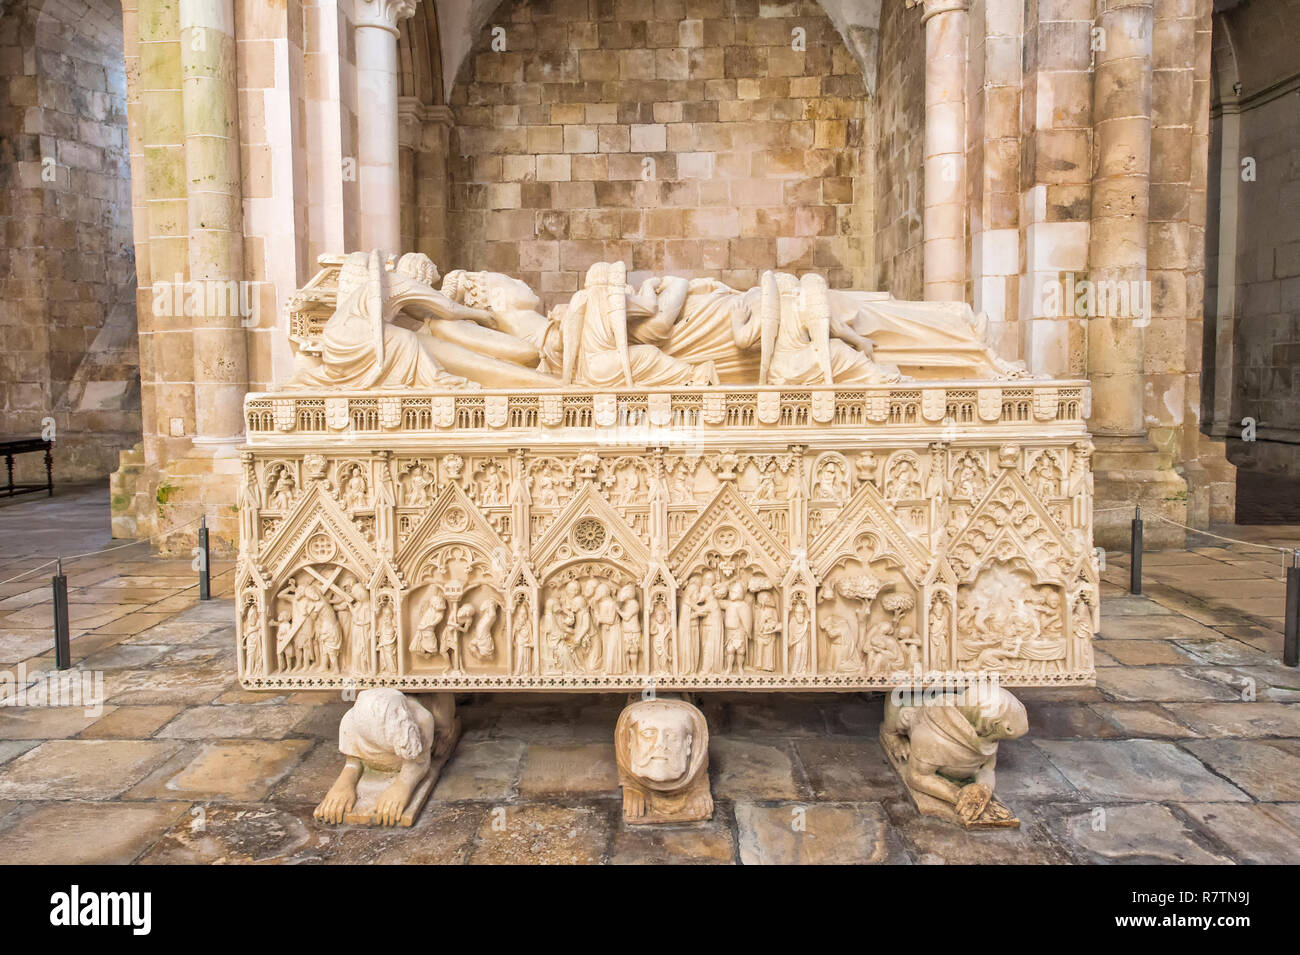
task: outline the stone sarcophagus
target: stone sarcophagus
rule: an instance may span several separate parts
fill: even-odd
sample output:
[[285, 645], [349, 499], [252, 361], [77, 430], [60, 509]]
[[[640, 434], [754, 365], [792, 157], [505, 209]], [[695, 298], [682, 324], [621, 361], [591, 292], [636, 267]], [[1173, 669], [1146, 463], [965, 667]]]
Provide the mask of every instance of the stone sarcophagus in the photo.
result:
[[[366, 253], [331, 257], [290, 306], [289, 328], [299, 365], [281, 392], [247, 395], [236, 585], [240, 678], [245, 688], [361, 690], [339, 734], [345, 767], [316, 813], [321, 820], [410, 825], [458, 737], [452, 692], [480, 690], [614, 691], [680, 695], [702, 690], [927, 690], [923, 703], [890, 698], [881, 740], [921, 809], [974, 827], [1016, 824], [992, 793], [997, 742], [1026, 732], [1025, 710], [1004, 687], [1091, 684], [1099, 583], [1091, 536], [1091, 481], [1086, 382], [1039, 380], [986, 346], [982, 320], [961, 302], [897, 302], [884, 293], [831, 290], [820, 276], [764, 273], [760, 287], [741, 292], [713, 280], [650, 276], [633, 288], [621, 263], [593, 264], [583, 289], [545, 317], [527, 285], [496, 273], [453, 272], [442, 282], [427, 256]], [[615, 737], [628, 823], [696, 820], [709, 817], [706, 724], [687, 698], [631, 702]]]
[[1031, 381], [935, 383], [819, 390], [697, 388], [692, 390], [252, 394], [248, 398], [238, 593], [242, 682], [249, 688], [384, 686], [411, 690], [804, 688], [849, 690], [906, 686], [949, 673], [996, 673], [1005, 685], [1058, 685], [1091, 681], [1097, 581], [1090, 535], [1088, 441], [1082, 422], [1084, 383]]

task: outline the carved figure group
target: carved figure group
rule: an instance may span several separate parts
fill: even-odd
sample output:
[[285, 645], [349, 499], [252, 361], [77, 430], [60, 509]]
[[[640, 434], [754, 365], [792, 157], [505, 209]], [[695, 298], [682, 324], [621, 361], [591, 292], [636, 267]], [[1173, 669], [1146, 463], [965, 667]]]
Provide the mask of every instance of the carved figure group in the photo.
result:
[[[477, 605], [471, 601], [462, 601], [460, 586], [453, 588], [451, 596], [435, 583], [428, 587], [416, 613], [408, 650], [422, 658], [442, 657], [446, 662], [446, 672], [450, 675], [463, 674], [467, 653], [478, 662], [494, 660], [497, 649], [494, 634], [498, 619], [499, 605], [492, 597], [483, 598]], [[465, 635], [473, 631], [467, 641]]]
[[[622, 262], [595, 262], [572, 299], [543, 318], [538, 296], [518, 279], [492, 272], [451, 272], [438, 290], [438, 268], [421, 252], [396, 256], [376, 251], [351, 253], [326, 270], [337, 288], [331, 315], [311, 349], [300, 346], [298, 368], [289, 388], [494, 387], [554, 388], [572, 384], [601, 388], [701, 385], [858, 385], [901, 380], [903, 372], [916, 377], [1024, 377], [1024, 367], [999, 358], [985, 343], [986, 320], [961, 303], [900, 302], [880, 293], [831, 290], [823, 276], [765, 271], [758, 286], [742, 292], [714, 280], [650, 276], [634, 288]], [[309, 286], [317, 291], [329, 285], [324, 272]]]

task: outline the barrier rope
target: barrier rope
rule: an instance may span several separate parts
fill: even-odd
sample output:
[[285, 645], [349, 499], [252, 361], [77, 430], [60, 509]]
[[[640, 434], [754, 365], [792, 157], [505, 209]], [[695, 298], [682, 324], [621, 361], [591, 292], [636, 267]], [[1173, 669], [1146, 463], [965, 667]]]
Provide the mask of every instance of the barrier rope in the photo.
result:
[[103, 549], [70, 556], [54, 558], [36, 566], [23, 573], [0, 582], [0, 586], [21, 580], [46, 567], [57, 564], [61, 561], [65, 563], [69, 563], [78, 559], [105, 554], [130, 547], [153, 542], [162, 539], [202, 521], [207, 515], [202, 516], [184, 524], [173, 527], [154, 535]]
[[[1300, 551], [1296, 548], [1265, 544], [1228, 537], [1186, 525], [1158, 514], [1150, 513], [1146, 516], [1186, 530], [1192, 533], [1235, 544], [1279, 552], [1285, 555], [1291, 555], [1295, 560]], [[1094, 509], [1093, 514], [1121, 511], [1135, 511], [1139, 505], [1135, 502], [1131, 502], [1125, 505]]]

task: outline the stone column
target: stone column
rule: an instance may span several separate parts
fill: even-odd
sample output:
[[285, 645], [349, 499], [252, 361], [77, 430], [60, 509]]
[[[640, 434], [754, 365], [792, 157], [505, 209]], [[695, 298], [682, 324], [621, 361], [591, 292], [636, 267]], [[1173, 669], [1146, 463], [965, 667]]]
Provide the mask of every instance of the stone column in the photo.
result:
[[966, 291], [966, 76], [969, 21], [967, 0], [923, 0], [926, 58], [925, 89], [923, 241], [925, 300], [965, 300]]
[[[1151, 138], [1153, 4], [1150, 0], [1099, 0], [1097, 24], [1106, 42], [1095, 54], [1093, 97], [1095, 147], [1089, 256], [1091, 279], [1096, 284], [1146, 282]], [[1088, 366], [1092, 389], [1091, 431], [1103, 437], [1145, 437], [1143, 410], [1144, 332], [1137, 315], [1091, 315], [1088, 322]], [[1152, 303], [1142, 301], [1148, 319]]]
[[145, 189], [148, 283], [162, 285], [149, 291], [160, 299], [162, 308], [151, 304], [151, 316], [146, 325], [151, 331], [152, 367], [141, 366], [142, 381], [151, 379], [154, 395], [156, 438], [145, 442], [152, 461], [181, 456], [188, 450], [193, 432], [193, 407], [191, 330], [184, 325], [185, 316], [175, 314], [173, 282], [184, 281], [188, 266], [186, 196], [181, 92], [178, 88], [180, 63], [180, 34], [163, 0], [140, 0], [138, 11], [138, 48], [140, 68], [137, 80], [142, 164], [137, 174]]
[[[1220, 92], [1219, 216], [1218, 227], [1215, 328], [1214, 396], [1210, 434], [1221, 438], [1236, 435], [1233, 401], [1235, 364], [1235, 321], [1237, 286], [1237, 245], [1239, 196], [1238, 191], [1241, 180], [1240, 153], [1240, 110], [1239, 95], [1234, 85], [1226, 83]], [[1229, 37], [1221, 39], [1219, 54], [1231, 65], [1230, 76], [1236, 79], [1235, 56]]]
[[358, 103], [358, 177], [360, 189], [360, 239], [362, 249], [380, 249], [391, 252], [401, 252], [399, 127], [398, 118], [398, 61], [397, 56], [398, 22], [414, 15], [416, 0], [355, 0], [355, 39]]
[[248, 387], [247, 352], [243, 319], [253, 302], [244, 291], [242, 200], [239, 133], [237, 115], [233, 0], [179, 0], [181, 68], [186, 177], [188, 188], [188, 254], [191, 296], [202, 303], [193, 316], [193, 373], [197, 444], [227, 444], [242, 440], [244, 429], [242, 402]]

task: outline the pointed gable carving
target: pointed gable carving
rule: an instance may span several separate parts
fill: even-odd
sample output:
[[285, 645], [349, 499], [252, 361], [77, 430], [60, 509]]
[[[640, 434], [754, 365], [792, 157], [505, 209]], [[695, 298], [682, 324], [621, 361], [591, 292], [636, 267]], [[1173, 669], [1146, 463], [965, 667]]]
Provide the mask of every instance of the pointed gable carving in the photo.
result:
[[[320, 482], [316, 482], [301, 496], [288, 516], [261, 550], [261, 567], [265, 568], [271, 580], [280, 582], [290, 567], [305, 563], [337, 563], [347, 565], [362, 577], [369, 578], [376, 566], [376, 559], [369, 543]], [[312, 552], [308, 544], [322, 534], [334, 543], [333, 553], [322, 555], [321, 551]]]
[[420, 566], [434, 548], [447, 542], [465, 545], [481, 553], [490, 562], [499, 561], [506, 550], [505, 544], [459, 485], [454, 482], [449, 482], [399, 549], [396, 560], [396, 568], [407, 580], [415, 581]]
[[705, 551], [711, 546], [713, 531], [724, 525], [736, 527], [753, 546], [753, 558], [773, 580], [780, 580], [791, 562], [791, 554], [757, 515], [737, 490], [733, 482], [724, 482], [669, 552], [668, 565], [678, 580], [682, 579], [687, 570], [701, 560]]
[[236, 593], [248, 588], [261, 591], [268, 587], [269, 583], [264, 574], [263, 569], [258, 562], [241, 556], [237, 561], [236, 568], [235, 585]]
[[[544, 533], [531, 554], [540, 579], [546, 580], [555, 564], [573, 559], [606, 560], [634, 569], [639, 579], [651, 559], [648, 549], [640, 537], [626, 522], [619, 513], [590, 483], [586, 483], [561, 509]], [[594, 519], [604, 526], [603, 539], [596, 540], [593, 527], [586, 525], [582, 531], [576, 526], [586, 519]]]
[[1022, 561], [1038, 582], [1059, 581], [1066, 570], [1067, 548], [1063, 531], [1015, 470], [1007, 468], [996, 480], [949, 546], [949, 556], [958, 579], [969, 583], [990, 559], [1006, 562]]
[[833, 530], [820, 536], [809, 550], [809, 564], [821, 579], [837, 564], [846, 558], [863, 559], [857, 548], [858, 539], [865, 531], [876, 539], [875, 551], [870, 559], [886, 558], [898, 564], [914, 579], [924, 573], [929, 562], [927, 550], [899, 522], [875, 485], [865, 481], [838, 515]]

